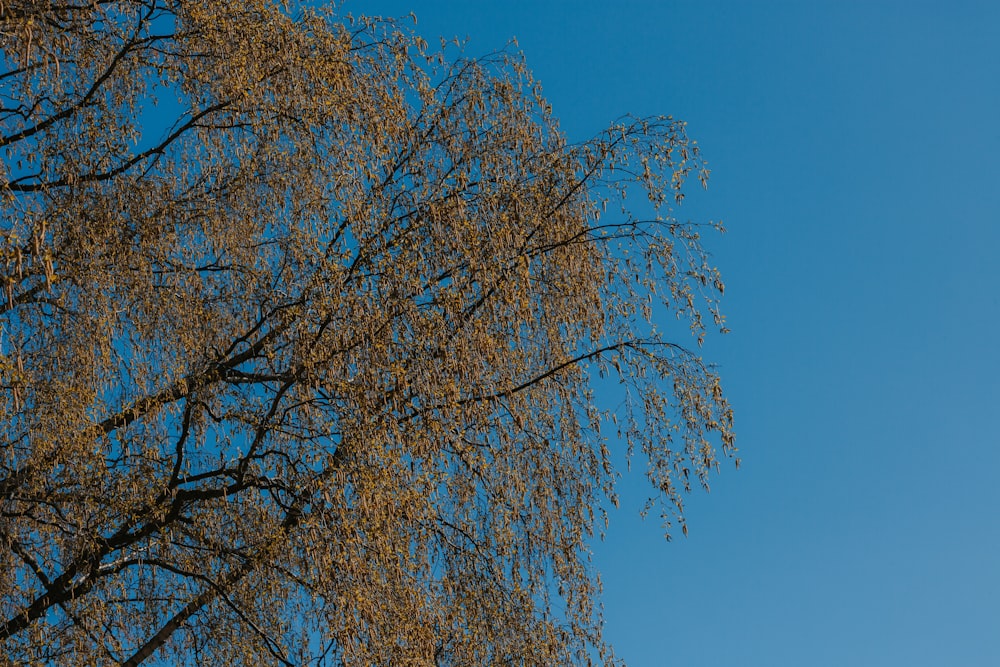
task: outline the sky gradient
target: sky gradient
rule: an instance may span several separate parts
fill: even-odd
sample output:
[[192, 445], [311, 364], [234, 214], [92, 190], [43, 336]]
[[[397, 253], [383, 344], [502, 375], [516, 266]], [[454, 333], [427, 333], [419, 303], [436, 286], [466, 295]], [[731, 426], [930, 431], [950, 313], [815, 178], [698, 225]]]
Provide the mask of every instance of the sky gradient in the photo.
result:
[[687, 501], [690, 536], [665, 543], [657, 522], [637, 519], [645, 488], [640, 474], [622, 479], [623, 509], [614, 513], [606, 541], [595, 545], [595, 560], [604, 577], [607, 634], [629, 666], [986, 666], [1000, 664], [1000, 437], [1000, 289], [1000, 2], [699, 0], [478, 2], [437, 0], [347, 1], [345, 10], [373, 15], [417, 15], [422, 36], [469, 37], [469, 55], [491, 52], [515, 36], [570, 140], [586, 139], [623, 114], [669, 114], [687, 120], [713, 171], [708, 192], [691, 191], [678, 217], [726, 221], [727, 235], [707, 240], [728, 287], [723, 305], [732, 334], [708, 338], [703, 354], [718, 364], [735, 413], [742, 469], [725, 462], [709, 493], [695, 492]]

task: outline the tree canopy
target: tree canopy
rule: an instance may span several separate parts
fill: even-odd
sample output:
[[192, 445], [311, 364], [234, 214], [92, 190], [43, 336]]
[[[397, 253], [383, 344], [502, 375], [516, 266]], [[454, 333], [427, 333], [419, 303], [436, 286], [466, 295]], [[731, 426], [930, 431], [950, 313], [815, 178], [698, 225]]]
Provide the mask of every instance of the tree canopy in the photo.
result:
[[[733, 453], [732, 413], [714, 371], [686, 343], [701, 343], [707, 328], [724, 326], [716, 302], [724, 287], [701, 242], [703, 227], [674, 217], [688, 176], [704, 181], [708, 173], [682, 122], [669, 118], [624, 118], [587, 142], [568, 143], [518, 52], [511, 49], [472, 59], [456, 47], [432, 48], [400, 23], [268, 0], [11, 0], [0, 3], [0, 192], [0, 648], [14, 663], [105, 664], [555, 665], [610, 661], [597, 608], [599, 586], [587, 547], [614, 496], [616, 446], [643, 462], [665, 527], [683, 526], [681, 494], [693, 484], [705, 483], [719, 452]], [[621, 408], [600, 411], [591, 392], [595, 374], [619, 380]]]

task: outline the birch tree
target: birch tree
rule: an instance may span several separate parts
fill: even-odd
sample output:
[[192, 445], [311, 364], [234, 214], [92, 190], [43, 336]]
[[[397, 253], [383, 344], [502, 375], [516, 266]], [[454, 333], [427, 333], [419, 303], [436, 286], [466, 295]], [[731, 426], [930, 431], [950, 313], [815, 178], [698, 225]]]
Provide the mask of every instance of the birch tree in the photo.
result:
[[[598, 580], [587, 549], [614, 499], [618, 447], [648, 474], [651, 505], [669, 531], [684, 528], [681, 498], [733, 451], [732, 415], [715, 373], [698, 351], [707, 330], [725, 328], [717, 301], [724, 287], [701, 241], [707, 226], [684, 222], [674, 215], [688, 179], [704, 183], [708, 172], [682, 122], [669, 118], [624, 118], [584, 143], [567, 143], [519, 53], [510, 49], [475, 59], [452, 47], [432, 48], [403, 24], [274, 0], [10, 0], [0, 3], [0, 543], [0, 652], [15, 664], [573, 665], [614, 660], [601, 632]], [[613, 379], [621, 407], [601, 411], [591, 391], [597, 377]]]

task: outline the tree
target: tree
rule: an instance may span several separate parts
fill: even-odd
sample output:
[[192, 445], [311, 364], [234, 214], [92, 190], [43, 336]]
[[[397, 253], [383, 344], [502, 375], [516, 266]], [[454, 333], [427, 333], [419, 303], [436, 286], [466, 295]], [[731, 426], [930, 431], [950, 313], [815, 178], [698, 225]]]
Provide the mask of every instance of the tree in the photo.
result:
[[[676, 314], [701, 343], [708, 315], [722, 328], [716, 299], [724, 287], [701, 245], [699, 226], [672, 217], [686, 177], [708, 174], [679, 120], [626, 118], [585, 143], [568, 145], [518, 53], [508, 50], [472, 60], [448, 46], [437, 52], [397, 23], [265, 0], [10, 0], [0, 5], [0, 145], [3, 149], [0, 330], [0, 647], [13, 663], [163, 664], [549, 665], [611, 660], [595, 606], [598, 584], [586, 548], [614, 491], [614, 458], [600, 429], [613, 419], [628, 449], [644, 459], [665, 527], [683, 523], [681, 493], [716, 467], [716, 449], [733, 452], [732, 416], [715, 374], [695, 353], [670, 341], [660, 329]], [[624, 404], [615, 414], [599, 411], [589, 390], [594, 373], [620, 379]], [[632, 211], [623, 205], [630, 189], [649, 198]]]

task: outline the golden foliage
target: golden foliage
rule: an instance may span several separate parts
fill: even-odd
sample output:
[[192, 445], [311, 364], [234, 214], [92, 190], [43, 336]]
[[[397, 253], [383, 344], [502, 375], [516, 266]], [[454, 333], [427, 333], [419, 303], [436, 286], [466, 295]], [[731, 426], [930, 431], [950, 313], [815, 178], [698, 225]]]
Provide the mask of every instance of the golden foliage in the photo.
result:
[[[643, 456], [666, 522], [681, 520], [679, 493], [715, 467], [715, 442], [732, 452], [732, 417], [714, 373], [694, 354], [666, 340], [656, 325], [675, 313], [701, 342], [704, 312], [722, 327], [715, 298], [723, 286], [701, 247], [698, 228], [670, 216], [686, 177], [708, 175], [682, 123], [669, 118], [625, 119], [589, 142], [569, 146], [519, 56], [507, 51], [472, 60], [453, 50], [430, 54], [423, 40], [395, 24], [266, 0], [11, 0], [0, 3], [0, 183], [4, 212], [0, 227], [0, 647], [11, 662], [30, 664], [162, 664], [547, 665], [611, 661], [596, 611], [597, 582], [586, 549], [603, 499], [614, 501], [614, 466], [599, 425], [613, 418], [623, 439]], [[597, 411], [588, 388], [594, 371], [621, 379], [627, 400], [620, 416]], [[628, 187], [646, 193], [650, 216], [638, 216], [622, 205]]]

